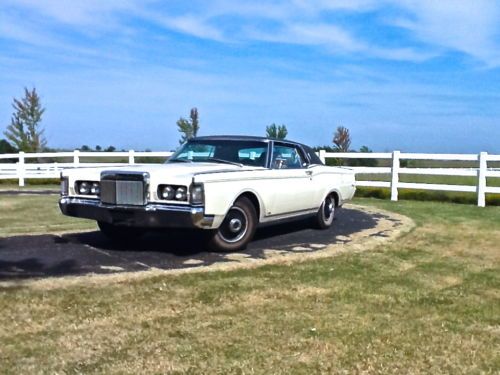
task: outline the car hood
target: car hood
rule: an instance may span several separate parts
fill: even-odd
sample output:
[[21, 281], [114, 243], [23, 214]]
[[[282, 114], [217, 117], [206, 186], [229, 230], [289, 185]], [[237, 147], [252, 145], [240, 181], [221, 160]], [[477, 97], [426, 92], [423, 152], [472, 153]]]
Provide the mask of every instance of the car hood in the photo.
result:
[[64, 171], [62, 176], [76, 177], [80, 180], [88, 179], [89, 180], [99, 180], [101, 172], [107, 171], [111, 171], [123, 173], [132, 172], [145, 172], [149, 173], [151, 178], [158, 179], [192, 179], [196, 174], [214, 173], [218, 173], [226, 171], [242, 171], [256, 169], [264, 169], [258, 167], [242, 166], [219, 163], [167, 163], [165, 164], [143, 164], [124, 166], [111, 166], [95, 168], [80, 168]]

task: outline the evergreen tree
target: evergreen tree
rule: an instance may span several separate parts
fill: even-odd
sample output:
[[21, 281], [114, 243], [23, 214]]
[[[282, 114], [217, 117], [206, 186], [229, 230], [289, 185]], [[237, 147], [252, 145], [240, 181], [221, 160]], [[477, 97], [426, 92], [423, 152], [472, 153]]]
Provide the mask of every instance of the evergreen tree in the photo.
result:
[[12, 153], [16, 153], [18, 152], [7, 140], [3, 139], [1, 139], [0, 142], [0, 154]]
[[266, 137], [270, 138], [279, 139], [285, 139], [287, 136], [288, 132], [286, 127], [284, 124], [278, 126], [274, 123], [266, 127]]
[[19, 151], [32, 152], [42, 152], [46, 145], [46, 141], [43, 134], [44, 132], [40, 125], [45, 108], [42, 108], [39, 96], [34, 87], [31, 91], [25, 88], [25, 96], [20, 100], [13, 98], [13, 104], [14, 112], [11, 118], [11, 123], [4, 133], [8, 141], [16, 147]]
[[179, 143], [182, 144], [191, 138], [196, 137], [199, 130], [199, 122], [198, 111], [196, 107], [193, 107], [190, 112], [190, 119], [188, 120], [182, 117], [176, 122], [179, 131], [182, 135]]

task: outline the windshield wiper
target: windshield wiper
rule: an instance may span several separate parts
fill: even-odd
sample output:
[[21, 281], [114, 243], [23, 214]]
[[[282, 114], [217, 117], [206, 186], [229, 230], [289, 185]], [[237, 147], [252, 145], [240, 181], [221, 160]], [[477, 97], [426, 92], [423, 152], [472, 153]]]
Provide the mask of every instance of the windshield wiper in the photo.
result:
[[243, 164], [235, 162], [222, 159], [214, 158], [209, 158], [205, 160], [208, 162], [215, 162], [228, 164], [235, 165], [242, 167], [243, 167]]

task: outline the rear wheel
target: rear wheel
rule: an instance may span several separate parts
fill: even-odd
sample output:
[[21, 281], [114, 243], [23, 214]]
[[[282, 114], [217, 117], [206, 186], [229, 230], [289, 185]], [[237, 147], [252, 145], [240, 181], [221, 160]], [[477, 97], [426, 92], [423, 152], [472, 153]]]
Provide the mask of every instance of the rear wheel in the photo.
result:
[[335, 197], [332, 193], [326, 197], [317, 213], [315, 220], [315, 226], [321, 229], [325, 229], [330, 228], [333, 222], [335, 215], [336, 202]]
[[253, 237], [257, 226], [257, 217], [256, 210], [252, 202], [247, 197], [240, 197], [229, 210], [224, 220], [218, 229], [209, 235], [208, 245], [212, 250], [228, 252], [244, 249]]
[[114, 241], [121, 242], [125, 242], [130, 241], [136, 239], [144, 234], [144, 230], [140, 228], [123, 226], [119, 226], [104, 222], [98, 221], [97, 223], [100, 230], [104, 235]]

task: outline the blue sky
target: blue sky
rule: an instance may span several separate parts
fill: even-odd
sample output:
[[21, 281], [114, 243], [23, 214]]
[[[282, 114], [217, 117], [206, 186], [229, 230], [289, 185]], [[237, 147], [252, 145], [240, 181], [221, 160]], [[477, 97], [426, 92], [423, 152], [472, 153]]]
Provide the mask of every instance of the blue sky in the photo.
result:
[[330, 144], [335, 128], [340, 125], [350, 128], [354, 148], [366, 145], [377, 151], [399, 150], [421, 152], [480, 152], [500, 153], [500, 2], [493, 0], [329, 0], [252, 1], [60, 0], [1, 0], [0, 8], [0, 131], [10, 123], [12, 97], [22, 97], [24, 87], [36, 87], [47, 110], [43, 121], [49, 146], [71, 148], [85, 144], [138, 149], [169, 150], [177, 147], [179, 136], [174, 122], [181, 116], [187, 117], [191, 107], [198, 107], [201, 123], [200, 135], [221, 134], [264, 135], [266, 126], [274, 122], [287, 124], [290, 139], [313, 145]]

